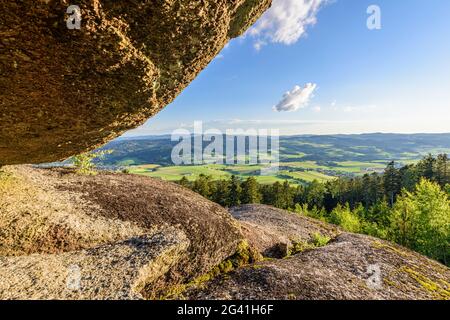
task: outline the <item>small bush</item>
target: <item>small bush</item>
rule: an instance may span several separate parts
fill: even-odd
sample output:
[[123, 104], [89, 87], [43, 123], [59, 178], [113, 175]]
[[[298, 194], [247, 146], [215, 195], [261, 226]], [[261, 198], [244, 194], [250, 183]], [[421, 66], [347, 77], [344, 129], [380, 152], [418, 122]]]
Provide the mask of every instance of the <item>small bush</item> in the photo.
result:
[[93, 161], [96, 159], [102, 159], [105, 155], [110, 154], [114, 151], [111, 150], [103, 150], [101, 151], [89, 153], [85, 153], [75, 156], [72, 158], [72, 162], [78, 174], [87, 175], [94, 175], [97, 173], [95, 169], [95, 165]]
[[331, 238], [325, 235], [323, 235], [319, 233], [314, 233], [312, 237], [312, 242], [315, 247], [321, 247], [325, 246], [330, 242]]
[[330, 216], [330, 222], [334, 224], [338, 225], [344, 229], [345, 231], [357, 233], [361, 231], [361, 223], [359, 217], [354, 213], [351, 210], [348, 205], [344, 206], [338, 205], [332, 212]]

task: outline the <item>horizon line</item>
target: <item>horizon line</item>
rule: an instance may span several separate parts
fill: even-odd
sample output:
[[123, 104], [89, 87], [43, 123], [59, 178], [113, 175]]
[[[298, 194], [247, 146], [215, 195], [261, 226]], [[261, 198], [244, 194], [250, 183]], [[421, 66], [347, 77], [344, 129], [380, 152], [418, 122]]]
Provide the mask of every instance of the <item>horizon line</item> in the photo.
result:
[[[367, 132], [365, 133], [334, 133], [320, 134], [316, 133], [294, 134], [288, 134], [278, 135], [281, 137], [287, 137], [310, 136], [352, 136], [373, 135], [404, 135], [402, 136], [409, 135], [446, 135], [450, 134], [450, 132], [422, 132], [408, 133], [386, 132]], [[162, 133], [158, 134], [150, 134], [130, 136], [125, 136], [125, 134], [112, 140], [112, 141], [122, 139], [138, 138], [153, 137], [158, 137], [169, 136], [173, 133]], [[190, 133], [189, 135], [194, 136], [194, 133]], [[226, 133], [221, 134], [226, 136]], [[241, 136], [239, 135], [233, 135], [236, 136]]]

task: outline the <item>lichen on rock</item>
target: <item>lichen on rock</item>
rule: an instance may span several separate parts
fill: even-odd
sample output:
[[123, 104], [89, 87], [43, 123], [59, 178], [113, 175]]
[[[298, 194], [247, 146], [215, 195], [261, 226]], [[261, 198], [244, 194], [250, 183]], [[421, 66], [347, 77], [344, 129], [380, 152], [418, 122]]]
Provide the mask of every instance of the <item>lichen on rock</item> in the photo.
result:
[[[288, 299], [311, 300], [388, 300], [433, 299], [450, 300], [450, 269], [444, 265], [398, 245], [363, 235], [347, 233], [341, 233], [328, 243], [318, 247], [310, 247], [284, 259], [270, 259], [237, 269], [225, 276], [219, 276], [206, 283], [200, 288], [192, 288], [184, 294], [190, 299], [212, 299], [255, 300], [268, 299], [283, 300]], [[277, 221], [288, 221], [293, 213], [264, 206], [253, 205], [238, 208], [240, 219], [245, 222], [252, 221], [256, 222], [255, 226], [267, 224], [266, 228], [255, 228], [249, 233], [244, 230], [244, 234], [251, 235], [254, 243], [258, 239], [263, 239], [269, 230], [276, 231]], [[317, 228], [318, 224], [325, 229], [327, 224], [311, 219], [300, 219], [296, 223], [302, 226], [297, 230], [305, 230]], [[296, 230], [286, 226], [286, 230], [291, 232]], [[262, 217], [257, 219], [258, 207]]]
[[314, 247], [318, 237], [327, 237], [330, 239], [334, 238], [341, 232], [337, 227], [323, 222], [293, 213], [288, 213], [287, 211], [264, 205], [243, 205], [229, 209], [230, 213], [240, 222], [244, 236], [248, 239], [250, 245], [260, 252], [263, 256], [271, 258], [282, 258], [296, 252], [302, 251], [310, 247]]

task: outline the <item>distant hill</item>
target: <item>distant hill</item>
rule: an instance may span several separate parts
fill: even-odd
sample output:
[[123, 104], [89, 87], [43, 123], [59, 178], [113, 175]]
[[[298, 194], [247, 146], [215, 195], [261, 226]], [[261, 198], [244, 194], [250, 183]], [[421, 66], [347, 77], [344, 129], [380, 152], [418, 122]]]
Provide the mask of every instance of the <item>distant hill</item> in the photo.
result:
[[[375, 133], [371, 134], [351, 135], [312, 135], [284, 136], [280, 137], [280, 162], [313, 161], [323, 164], [346, 161], [372, 162], [393, 160], [406, 162], [419, 159], [426, 154], [450, 153], [450, 133], [440, 134], [392, 134]], [[172, 148], [179, 142], [172, 142], [169, 135], [161, 136], [148, 136], [116, 139], [101, 149], [113, 149], [114, 153], [104, 158], [103, 165], [131, 165], [154, 164], [164, 166], [172, 166], [171, 155]]]

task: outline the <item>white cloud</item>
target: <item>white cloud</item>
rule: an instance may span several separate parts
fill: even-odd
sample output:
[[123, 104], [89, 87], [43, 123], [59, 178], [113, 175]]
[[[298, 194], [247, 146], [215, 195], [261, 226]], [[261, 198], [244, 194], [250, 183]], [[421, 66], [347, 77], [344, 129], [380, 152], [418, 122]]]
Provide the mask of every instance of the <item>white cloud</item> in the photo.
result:
[[317, 113], [320, 113], [321, 111], [321, 107], [319, 106], [315, 106], [314, 108], [313, 106], [313, 111]]
[[255, 47], [256, 51], [260, 51], [262, 48], [264, 46], [268, 43], [262, 40], [259, 39], [254, 42], [254, 49]]
[[249, 35], [255, 38], [255, 49], [260, 50], [267, 42], [278, 43], [282, 43], [288, 45], [293, 44], [299, 40], [306, 32], [307, 25], [312, 25], [316, 23], [316, 15], [321, 6], [330, 0], [273, 0], [272, 6], [257, 22], [248, 32]]
[[297, 85], [292, 90], [285, 93], [281, 101], [277, 105], [273, 107], [274, 111], [282, 112], [287, 111], [295, 111], [308, 105], [309, 101], [313, 95], [313, 93], [318, 85], [311, 83], [307, 83], [303, 89]]

